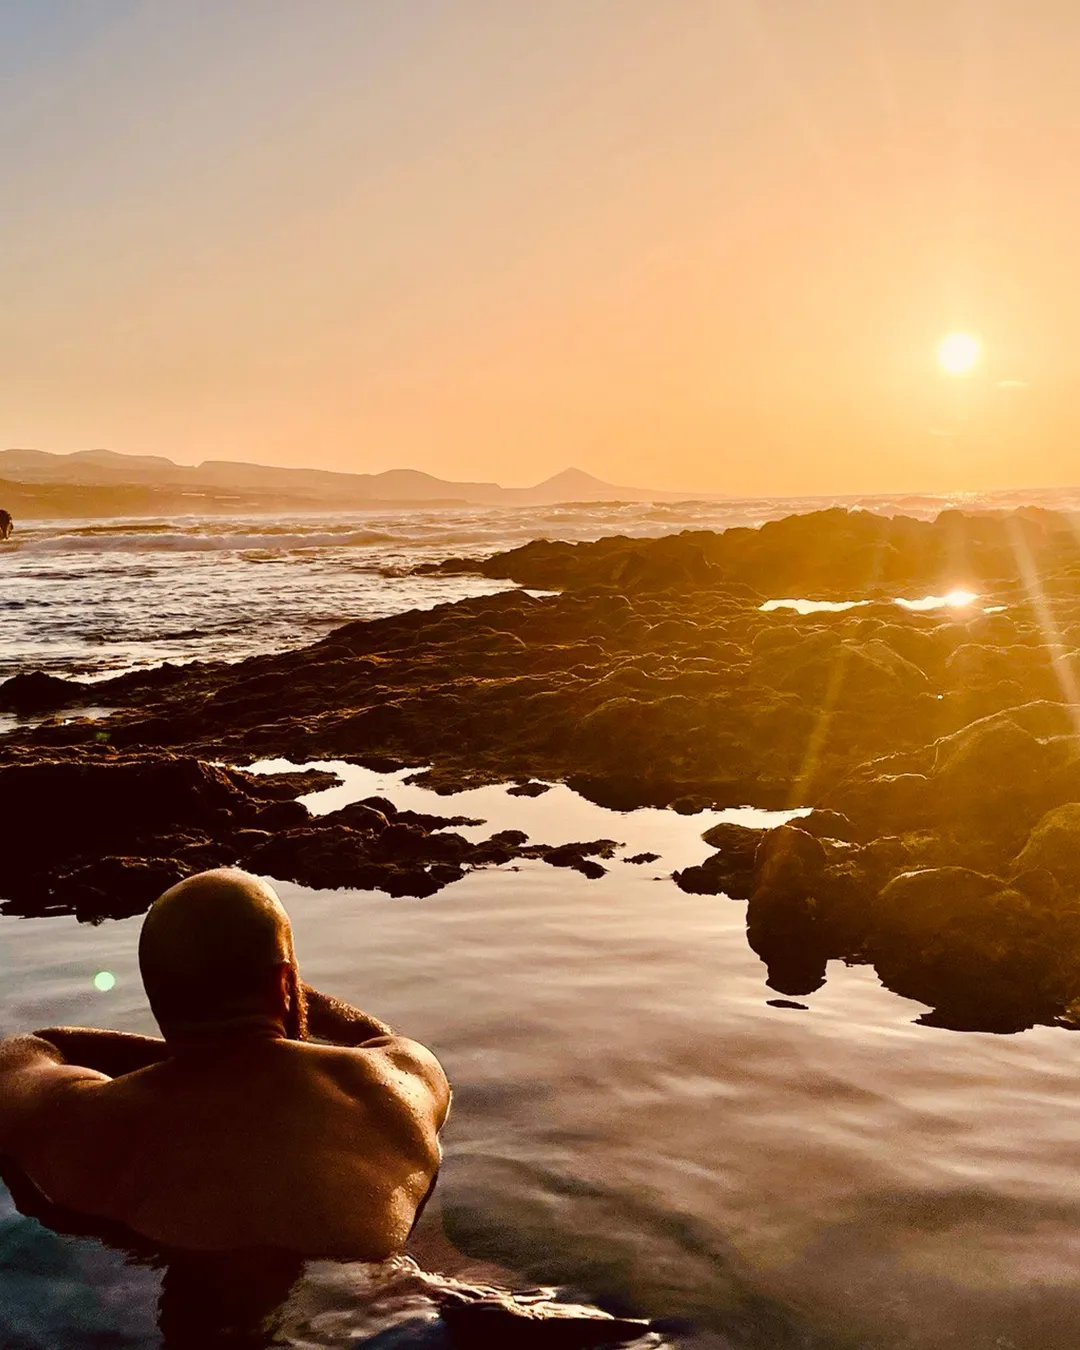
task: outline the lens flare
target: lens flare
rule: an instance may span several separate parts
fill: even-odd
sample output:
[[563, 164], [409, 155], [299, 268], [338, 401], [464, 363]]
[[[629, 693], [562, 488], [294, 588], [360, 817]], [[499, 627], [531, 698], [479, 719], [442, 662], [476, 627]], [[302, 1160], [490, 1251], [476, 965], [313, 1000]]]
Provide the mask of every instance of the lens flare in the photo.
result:
[[116, 977], [112, 972], [106, 971], [100, 971], [94, 977], [93, 982], [95, 989], [99, 992], [106, 993], [110, 991], [115, 987], [116, 981]]

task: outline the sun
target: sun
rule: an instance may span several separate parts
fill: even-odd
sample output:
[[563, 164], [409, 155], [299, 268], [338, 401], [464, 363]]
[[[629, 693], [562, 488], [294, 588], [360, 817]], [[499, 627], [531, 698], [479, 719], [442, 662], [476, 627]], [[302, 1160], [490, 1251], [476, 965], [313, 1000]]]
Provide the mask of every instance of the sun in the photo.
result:
[[978, 338], [969, 332], [951, 332], [941, 340], [937, 350], [937, 357], [939, 364], [944, 372], [951, 375], [964, 375], [970, 373], [978, 363], [981, 353], [981, 344]]

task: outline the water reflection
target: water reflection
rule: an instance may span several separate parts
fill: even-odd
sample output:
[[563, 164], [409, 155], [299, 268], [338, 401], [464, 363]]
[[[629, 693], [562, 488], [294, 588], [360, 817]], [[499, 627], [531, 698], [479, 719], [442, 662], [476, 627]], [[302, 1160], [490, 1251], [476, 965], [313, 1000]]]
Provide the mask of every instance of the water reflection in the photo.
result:
[[[915, 1024], [923, 1007], [884, 991], [870, 968], [829, 964], [829, 982], [808, 996], [777, 996], [763, 986], [761, 964], [747, 946], [743, 905], [680, 892], [661, 871], [702, 858], [704, 818], [660, 813], [670, 834], [661, 868], [614, 865], [597, 882], [535, 862], [473, 873], [429, 901], [281, 885], [307, 977], [432, 1045], [456, 1086], [443, 1172], [432, 1213], [465, 1262], [491, 1262], [520, 1279], [569, 1285], [612, 1311], [690, 1320], [696, 1330], [672, 1338], [680, 1345], [748, 1350], [895, 1350], [946, 1345], [955, 1350], [1072, 1350], [1080, 1336], [1080, 1155], [1075, 1132], [1077, 1039], [1044, 1027], [1006, 1038]], [[6, 1210], [0, 1193], [0, 1314], [30, 1347], [154, 1347], [162, 1270], [131, 1262], [90, 1239], [61, 1238]], [[70, 918], [0, 919], [0, 1030], [74, 1021], [152, 1030], [135, 971], [136, 918], [89, 929]], [[374, 1287], [362, 1270], [307, 1266], [272, 1319], [283, 1346], [431, 1345], [432, 1305], [414, 1283]], [[551, 830], [562, 808], [554, 791], [534, 800], [506, 798], [506, 811], [549, 805]], [[627, 853], [642, 847], [634, 813], [621, 818]], [[205, 1272], [185, 1267], [174, 1288], [191, 1290]], [[99, 993], [91, 981], [103, 969], [117, 976], [114, 988]], [[570, 838], [610, 833], [580, 819]]]
[[641, 808], [622, 813], [589, 801], [562, 783], [548, 785], [542, 796], [516, 797], [501, 784], [442, 794], [411, 780], [423, 775], [421, 770], [377, 771], [337, 759], [299, 763], [279, 757], [245, 766], [250, 773], [271, 774], [315, 769], [333, 773], [342, 781], [337, 785], [310, 793], [298, 799], [315, 815], [324, 815], [370, 796], [386, 796], [399, 808], [436, 815], [458, 815], [482, 821], [479, 825], [453, 827], [472, 842], [488, 838], [493, 832], [511, 829], [523, 831], [532, 842], [562, 843], [571, 840], [614, 838], [621, 844], [615, 855], [621, 862], [645, 853], [656, 853], [656, 869], [668, 876], [674, 870], [699, 864], [714, 850], [701, 839], [704, 832], [718, 823], [735, 823], [750, 828], [770, 828], [810, 814], [811, 807], [772, 811], [751, 806], [700, 811], [687, 817], [663, 808]]
[[29, 713], [0, 712], [0, 735], [16, 730], [32, 728], [47, 722], [65, 723], [80, 719], [96, 721], [111, 716], [117, 709], [97, 705], [76, 708], [59, 712]]
[[[818, 613], [843, 612], [854, 608], [866, 606], [877, 602], [867, 599], [834, 601], [799, 598], [770, 599], [759, 606], [761, 613], [789, 609], [803, 616]], [[971, 607], [980, 598], [976, 593], [957, 589], [944, 594], [936, 594], [913, 598], [894, 597], [888, 602], [914, 612], [932, 611], [938, 609], [963, 609]], [[982, 607], [982, 612], [989, 613], [1001, 612], [1005, 606]]]
[[871, 604], [870, 600], [827, 601], [793, 598], [791, 599], [775, 599], [767, 601], [759, 607], [761, 612], [770, 612], [786, 609], [790, 609], [803, 616], [820, 612], [826, 613], [843, 611]]
[[[264, 1350], [275, 1342], [282, 1307], [303, 1269], [303, 1260], [290, 1254], [270, 1251], [210, 1254], [174, 1251], [153, 1245], [123, 1226], [52, 1205], [10, 1160], [0, 1158], [0, 1177], [20, 1215], [34, 1221], [33, 1228], [22, 1227], [24, 1240], [29, 1231], [31, 1260], [21, 1272], [26, 1281], [48, 1270], [50, 1253], [73, 1250], [62, 1238], [84, 1239], [74, 1250], [85, 1252], [97, 1247], [116, 1275], [143, 1267], [144, 1277], [131, 1279], [144, 1305], [153, 1298], [156, 1326], [164, 1350]], [[51, 1318], [38, 1334], [14, 1323], [15, 1341], [25, 1345], [76, 1344], [93, 1329], [73, 1325], [62, 1331]], [[28, 1313], [31, 1299], [18, 1299], [19, 1268], [9, 1252], [3, 1264], [10, 1284], [13, 1275], [16, 1285], [2, 1302], [17, 1315], [21, 1303]], [[71, 1286], [77, 1322], [85, 1318], [93, 1303], [86, 1290]], [[109, 1334], [143, 1344], [149, 1330], [113, 1326]]]

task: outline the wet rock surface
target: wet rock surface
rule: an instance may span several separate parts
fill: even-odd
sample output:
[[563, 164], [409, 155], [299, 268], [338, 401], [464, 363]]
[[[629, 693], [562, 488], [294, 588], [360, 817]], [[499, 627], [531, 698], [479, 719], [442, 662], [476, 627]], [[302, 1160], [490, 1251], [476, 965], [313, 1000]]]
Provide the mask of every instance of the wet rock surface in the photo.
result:
[[373, 889], [395, 896], [428, 897], [464, 875], [469, 868], [521, 858], [540, 859], [596, 878], [607, 871], [595, 858], [611, 858], [617, 844], [608, 840], [553, 845], [529, 842], [524, 832], [503, 831], [475, 844], [452, 829], [483, 824], [481, 820], [400, 810], [384, 798], [370, 798], [317, 817], [292, 797], [312, 786], [309, 774], [253, 775], [173, 753], [123, 752], [99, 747], [93, 754], [62, 750], [43, 760], [30, 752], [11, 752], [0, 766], [0, 818], [4, 823], [4, 860], [0, 912], [24, 915], [72, 913], [89, 923], [143, 913], [160, 893], [194, 871], [232, 865], [313, 887]]
[[92, 692], [90, 686], [84, 683], [59, 678], [40, 671], [16, 674], [0, 685], [0, 710], [16, 712], [24, 715], [59, 710], [87, 699]]
[[[28, 674], [0, 685], [0, 705], [43, 711], [102, 703], [119, 710], [108, 719], [50, 722], [0, 739], [0, 809], [6, 812], [4, 899], [19, 911], [132, 912], [166, 876], [229, 861], [310, 884], [376, 886], [393, 894], [430, 894], [472, 867], [532, 856], [600, 876], [607, 854], [591, 845], [536, 845], [505, 831], [477, 844], [457, 832], [460, 824], [411, 817], [376, 798], [316, 819], [293, 799], [304, 788], [213, 767], [280, 755], [297, 763], [340, 758], [384, 769], [410, 768], [439, 792], [501, 782], [522, 796], [559, 781], [608, 808], [814, 807], [812, 814], [769, 834], [725, 826], [709, 833], [710, 859], [675, 876], [683, 890], [748, 900], [748, 936], [778, 993], [802, 996], [821, 982], [828, 960], [871, 961], [889, 986], [927, 1004], [949, 1025], [1003, 1027], [1066, 1016], [1080, 996], [1080, 947], [1074, 940], [1080, 827], [1080, 537], [1064, 515], [1028, 508], [1008, 514], [943, 513], [934, 523], [835, 510], [769, 523], [762, 528], [572, 545], [540, 541], [485, 561], [450, 560], [442, 570], [474, 569], [556, 595], [513, 591], [341, 628], [310, 647], [238, 663], [165, 667], [92, 686]], [[764, 600], [788, 596], [868, 602], [840, 612], [762, 611]], [[974, 605], [912, 611], [893, 602], [960, 590], [978, 594]]]

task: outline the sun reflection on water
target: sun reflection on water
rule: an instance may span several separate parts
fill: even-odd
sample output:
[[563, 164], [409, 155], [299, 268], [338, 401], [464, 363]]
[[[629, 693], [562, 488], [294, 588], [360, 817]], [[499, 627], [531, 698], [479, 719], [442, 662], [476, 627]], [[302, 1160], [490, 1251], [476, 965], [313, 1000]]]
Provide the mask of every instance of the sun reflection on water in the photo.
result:
[[[871, 599], [825, 600], [814, 600], [803, 598], [770, 599], [759, 606], [759, 612], [773, 612], [783, 609], [790, 609], [801, 615], [820, 613], [840, 612], [874, 603]], [[924, 611], [943, 608], [958, 609], [969, 607], [980, 598], [976, 593], [960, 589], [955, 589], [940, 595], [928, 595], [912, 599], [901, 597], [893, 597], [890, 602], [911, 611]], [[998, 605], [995, 610], [1004, 608]]]

